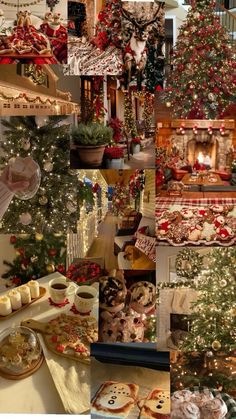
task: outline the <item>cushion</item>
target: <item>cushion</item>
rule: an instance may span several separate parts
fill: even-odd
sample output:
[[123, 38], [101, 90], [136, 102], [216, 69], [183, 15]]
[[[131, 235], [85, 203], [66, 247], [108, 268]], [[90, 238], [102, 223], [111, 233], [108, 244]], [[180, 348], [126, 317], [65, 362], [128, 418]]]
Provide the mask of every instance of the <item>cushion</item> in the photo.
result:
[[138, 229], [135, 233], [134, 236], [134, 238], [139, 238], [140, 235], [148, 235], [149, 231], [149, 227], [147, 226], [143, 226], [139, 228]]
[[155, 217], [151, 218], [144, 216], [143, 216], [140, 221], [138, 226], [138, 230], [140, 227], [147, 226], [149, 227], [149, 235], [154, 236], [155, 234]]
[[150, 259], [154, 262], [156, 262], [156, 237], [146, 236], [142, 235], [142, 237], [140, 237], [136, 240], [135, 247], [137, 248], [146, 255], [147, 255], [149, 259]]

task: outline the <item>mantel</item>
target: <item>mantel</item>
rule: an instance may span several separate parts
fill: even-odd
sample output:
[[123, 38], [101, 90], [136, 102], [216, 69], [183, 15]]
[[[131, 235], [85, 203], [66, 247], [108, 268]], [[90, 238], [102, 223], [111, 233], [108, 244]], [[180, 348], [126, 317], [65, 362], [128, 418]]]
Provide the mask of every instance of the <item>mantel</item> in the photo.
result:
[[190, 128], [191, 130], [195, 125], [199, 129], [206, 129], [210, 126], [214, 129], [220, 129], [223, 124], [226, 130], [234, 130], [235, 128], [235, 122], [233, 119], [217, 120], [201, 120], [193, 119], [195, 120], [175, 119], [177, 120], [172, 120], [171, 125], [172, 128], [180, 128], [182, 125], [186, 129]]

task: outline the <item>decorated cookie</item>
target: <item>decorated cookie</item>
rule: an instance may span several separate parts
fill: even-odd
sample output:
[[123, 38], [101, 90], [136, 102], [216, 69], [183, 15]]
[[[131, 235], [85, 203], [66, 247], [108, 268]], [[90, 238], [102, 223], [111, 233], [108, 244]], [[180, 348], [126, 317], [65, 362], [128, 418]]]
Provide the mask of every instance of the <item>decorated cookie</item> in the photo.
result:
[[169, 213], [168, 212], [168, 216], [167, 218], [173, 223], [177, 223], [181, 221], [182, 217], [179, 211], [174, 211]]
[[103, 342], [143, 342], [144, 338], [144, 333], [145, 327], [141, 317], [135, 313], [131, 309], [128, 313], [120, 312], [116, 314], [106, 312], [101, 313], [101, 318], [102, 320], [100, 336]]
[[178, 404], [174, 406], [171, 406], [171, 419], [200, 419], [200, 410], [197, 405], [189, 401], [185, 401], [183, 402]]
[[188, 240], [191, 241], [196, 242], [200, 240], [202, 231], [202, 227], [198, 225], [190, 227], [188, 234]]
[[108, 381], [102, 384], [91, 403], [91, 413], [105, 417], [111, 417], [126, 418], [135, 404], [139, 388], [139, 386], [135, 384], [128, 384], [120, 382]]
[[217, 215], [219, 216], [215, 217], [214, 222], [214, 224], [216, 228], [223, 226], [225, 223], [225, 217], [221, 215]]
[[212, 205], [210, 208], [214, 213], [218, 213], [220, 214], [225, 212], [225, 208], [224, 206], [219, 204], [214, 204], [216, 205]]
[[200, 240], [204, 240], [208, 242], [214, 240], [216, 236], [216, 232], [214, 224], [211, 224], [207, 222], [205, 224], [204, 222], [203, 230], [201, 232]]
[[231, 228], [227, 226], [222, 226], [218, 228], [217, 227], [216, 234], [216, 238], [221, 240], [224, 241], [230, 240], [233, 236], [233, 232]]
[[193, 210], [187, 208], [183, 208], [180, 212], [183, 218], [185, 219], [189, 219], [193, 217], [194, 215], [194, 214]]
[[207, 401], [201, 408], [201, 412], [202, 418], [207, 419], [221, 419], [225, 418], [228, 411], [227, 406], [223, 400], [219, 397], [216, 397], [211, 400]]
[[168, 235], [168, 238], [173, 242], [177, 244], [181, 243], [186, 240], [187, 240], [188, 236], [189, 228], [188, 224], [179, 223], [178, 225], [172, 225]]
[[232, 216], [228, 216], [226, 217], [225, 218], [225, 223], [227, 226], [231, 228], [235, 235], [236, 231], [236, 217]]
[[151, 282], [145, 281], [139, 281], [131, 286], [129, 290], [131, 294], [130, 306], [137, 312], [140, 313], [146, 313], [146, 314], [152, 310], [155, 306], [156, 296], [156, 287]]
[[160, 419], [169, 419], [170, 417], [170, 392], [166, 391], [156, 388], [156, 389], [152, 390], [150, 394], [148, 395], [146, 399], [143, 399], [139, 401], [138, 405], [140, 409], [140, 414], [139, 419], [151, 418]]
[[166, 235], [171, 227], [171, 221], [169, 219], [165, 218], [160, 218], [162, 219], [158, 220], [157, 225], [158, 223], [158, 233], [162, 236]]

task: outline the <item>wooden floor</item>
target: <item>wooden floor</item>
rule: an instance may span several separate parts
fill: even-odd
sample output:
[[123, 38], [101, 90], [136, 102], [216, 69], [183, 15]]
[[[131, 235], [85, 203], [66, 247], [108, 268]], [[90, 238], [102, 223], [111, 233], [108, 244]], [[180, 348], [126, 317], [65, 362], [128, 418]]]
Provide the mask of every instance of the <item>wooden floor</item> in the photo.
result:
[[94, 241], [87, 254], [87, 257], [105, 257], [105, 269], [110, 270], [118, 268], [117, 257], [113, 254], [115, 232], [116, 230], [117, 217], [112, 215], [108, 214], [98, 228], [99, 232], [98, 237]]

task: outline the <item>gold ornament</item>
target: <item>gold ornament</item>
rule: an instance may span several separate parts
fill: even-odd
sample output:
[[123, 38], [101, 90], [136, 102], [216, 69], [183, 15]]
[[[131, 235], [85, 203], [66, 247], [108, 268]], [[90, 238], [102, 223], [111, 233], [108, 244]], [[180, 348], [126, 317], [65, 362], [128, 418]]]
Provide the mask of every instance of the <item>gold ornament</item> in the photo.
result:
[[37, 233], [35, 234], [35, 238], [38, 242], [39, 241], [43, 240], [43, 236], [44, 237], [42, 233]]
[[48, 202], [48, 200], [46, 196], [41, 196], [40, 198], [39, 196], [39, 201], [40, 205], [46, 205]]
[[218, 351], [221, 347], [221, 343], [218, 341], [216, 340], [212, 342], [212, 349], [216, 351]]
[[166, 102], [166, 107], [169, 107], [167, 108], [171, 107], [171, 102]]
[[194, 93], [193, 98], [195, 101], [198, 97], [198, 95], [196, 94], [195, 95]]
[[52, 273], [55, 272], [55, 266], [52, 264], [48, 264], [46, 267], [46, 269], [48, 273]]

